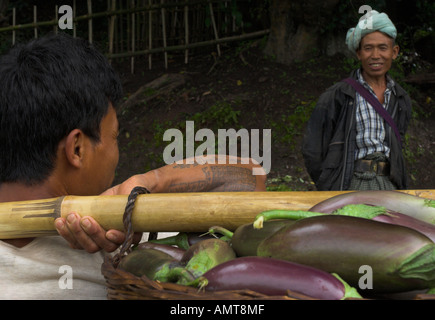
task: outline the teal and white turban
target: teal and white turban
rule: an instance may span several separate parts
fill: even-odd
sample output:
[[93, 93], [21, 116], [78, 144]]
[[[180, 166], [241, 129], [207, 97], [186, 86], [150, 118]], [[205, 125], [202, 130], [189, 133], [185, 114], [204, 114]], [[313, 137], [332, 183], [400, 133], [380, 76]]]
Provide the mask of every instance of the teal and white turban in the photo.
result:
[[384, 33], [394, 39], [396, 38], [397, 34], [396, 28], [386, 13], [380, 13], [375, 10], [370, 10], [364, 17], [364, 19], [361, 19], [355, 28], [349, 29], [346, 36], [346, 44], [351, 51], [354, 52], [358, 49], [361, 39], [366, 35], [373, 32], [378, 31]]

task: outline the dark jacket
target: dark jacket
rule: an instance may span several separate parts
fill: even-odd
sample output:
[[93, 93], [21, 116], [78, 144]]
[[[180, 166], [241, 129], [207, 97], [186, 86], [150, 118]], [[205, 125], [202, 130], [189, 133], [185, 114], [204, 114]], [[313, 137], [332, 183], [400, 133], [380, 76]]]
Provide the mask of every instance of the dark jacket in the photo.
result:
[[[354, 171], [355, 151], [356, 145], [355, 141], [356, 135], [355, 90], [348, 84], [341, 81], [327, 89], [320, 97], [307, 124], [302, 149], [306, 167], [318, 190], [348, 190]], [[403, 142], [411, 116], [411, 99], [402, 87], [396, 83], [387, 109], [394, 120], [398, 128]], [[398, 189], [407, 189], [407, 178], [405, 165], [402, 152], [402, 148], [389, 124], [385, 124], [386, 130], [386, 140], [390, 150], [390, 179], [397, 185]], [[351, 77], [356, 78], [356, 70], [351, 73]]]

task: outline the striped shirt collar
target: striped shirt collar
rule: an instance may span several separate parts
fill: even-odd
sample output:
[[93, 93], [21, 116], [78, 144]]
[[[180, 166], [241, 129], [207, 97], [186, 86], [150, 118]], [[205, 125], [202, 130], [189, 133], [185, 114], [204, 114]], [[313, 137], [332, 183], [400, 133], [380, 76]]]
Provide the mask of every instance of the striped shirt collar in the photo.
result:
[[[361, 69], [357, 69], [357, 80], [365, 87], [371, 92], [374, 93], [373, 89], [371, 87], [365, 80], [362, 75]], [[387, 82], [386, 89], [388, 91], [392, 91], [395, 96], [396, 94], [395, 87], [395, 83], [388, 73], [385, 74]]]

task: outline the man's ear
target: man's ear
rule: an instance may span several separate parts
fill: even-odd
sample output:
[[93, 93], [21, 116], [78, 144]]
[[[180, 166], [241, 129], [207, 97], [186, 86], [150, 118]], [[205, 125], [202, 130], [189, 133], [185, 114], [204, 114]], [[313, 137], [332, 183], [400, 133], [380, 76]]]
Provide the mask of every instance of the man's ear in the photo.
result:
[[65, 140], [65, 154], [66, 158], [71, 165], [77, 168], [82, 166], [83, 157], [85, 148], [85, 140], [86, 138], [84, 133], [79, 129], [73, 129], [68, 135]]
[[360, 62], [361, 60], [360, 48], [359, 48], [355, 51], [355, 55]]
[[395, 60], [398, 56], [400, 49], [401, 48], [397, 45], [394, 45], [393, 48], [393, 60]]

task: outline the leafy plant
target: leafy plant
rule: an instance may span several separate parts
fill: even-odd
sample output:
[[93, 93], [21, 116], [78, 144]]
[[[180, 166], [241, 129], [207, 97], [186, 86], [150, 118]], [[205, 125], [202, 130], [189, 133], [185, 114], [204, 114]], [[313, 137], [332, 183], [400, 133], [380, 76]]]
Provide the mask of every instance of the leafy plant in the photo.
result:
[[314, 101], [300, 101], [298, 105], [288, 114], [283, 114], [279, 120], [270, 119], [269, 123], [272, 129], [272, 137], [273, 141], [284, 144], [290, 148], [290, 150], [294, 150], [297, 144], [296, 137], [302, 134], [303, 127], [308, 120], [315, 106], [317, 101], [313, 100]]

